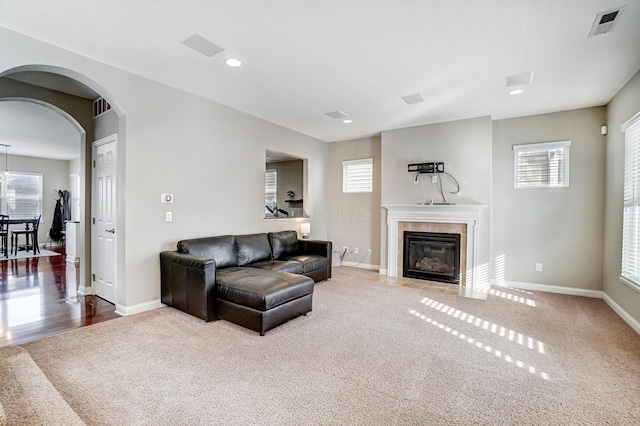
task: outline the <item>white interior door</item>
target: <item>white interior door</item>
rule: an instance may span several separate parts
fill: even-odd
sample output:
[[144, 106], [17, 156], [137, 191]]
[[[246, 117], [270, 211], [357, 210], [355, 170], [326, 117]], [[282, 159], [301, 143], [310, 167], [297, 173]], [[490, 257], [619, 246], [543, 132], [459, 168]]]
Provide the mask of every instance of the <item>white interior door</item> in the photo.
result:
[[92, 254], [92, 275], [95, 287], [94, 294], [112, 303], [116, 304], [116, 295], [117, 285], [116, 281], [117, 273], [116, 257], [117, 243], [116, 202], [117, 198], [116, 189], [116, 159], [117, 135], [113, 135], [95, 142], [93, 148], [93, 167]]

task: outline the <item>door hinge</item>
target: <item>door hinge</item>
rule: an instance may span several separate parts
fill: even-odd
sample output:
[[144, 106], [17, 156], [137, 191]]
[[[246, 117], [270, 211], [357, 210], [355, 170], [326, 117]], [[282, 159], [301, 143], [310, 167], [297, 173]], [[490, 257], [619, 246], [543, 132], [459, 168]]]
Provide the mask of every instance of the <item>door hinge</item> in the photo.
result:
[[90, 275], [92, 276], [92, 281], [94, 281], [95, 283], [96, 279], [96, 275], [94, 274]]
[[95, 217], [93, 217], [92, 220], [92, 224], [95, 225]]
[[93, 165], [94, 169], [96, 166], [96, 162], [97, 161], [93, 160]]

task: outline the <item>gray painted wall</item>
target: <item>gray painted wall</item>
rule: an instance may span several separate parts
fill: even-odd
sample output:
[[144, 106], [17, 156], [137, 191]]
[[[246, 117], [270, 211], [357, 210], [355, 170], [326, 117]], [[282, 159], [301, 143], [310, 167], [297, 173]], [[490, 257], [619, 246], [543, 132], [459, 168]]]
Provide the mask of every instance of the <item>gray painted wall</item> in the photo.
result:
[[604, 256], [604, 292], [637, 321], [640, 321], [640, 293], [623, 284], [619, 280], [621, 268], [622, 227], [623, 205], [624, 161], [624, 136], [620, 126], [640, 111], [640, 72], [637, 72], [630, 80], [609, 103], [607, 109], [607, 117], [608, 133], [606, 147], [606, 186]]
[[[358, 263], [362, 266], [376, 268], [380, 263], [381, 171], [381, 139], [379, 135], [372, 137], [329, 144], [329, 155], [327, 165], [327, 176], [328, 206], [327, 217], [329, 238], [341, 252], [343, 246], [349, 246], [349, 253], [345, 254], [343, 261], [347, 263]], [[369, 193], [354, 193], [346, 194], [342, 193], [343, 179], [343, 172], [342, 161], [360, 159], [373, 157], [373, 191]], [[351, 252], [356, 246], [359, 250], [358, 255]], [[366, 255], [368, 249], [372, 250], [372, 256]]]
[[[511, 281], [600, 290], [602, 285], [602, 273], [605, 173], [605, 137], [600, 134], [600, 126], [605, 123], [605, 107], [592, 108], [503, 120], [493, 121], [493, 195], [492, 256], [494, 260], [494, 276], [497, 282]], [[547, 189], [514, 189], [514, 177], [513, 145], [561, 140], [571, 140], [570, 155], [570, 187]], [[535, 272], [535, 263], [543, 263], [543, 272]]]
[[94, 119], [94, 131], [95, 135], [93, 141], [99, 140], [112, 135], [118, 133], [119, 129], [119, 123], [117, 114], [114, 110], [110, 110], [100, 115]]
[[[438, 202], [442, 199], [436, 186], [429, 180], [430, 175], [422, 175], [419, 184], [414, 184], [414, 174], [407, 171], [407, 164], [438, 161], [445, 163], [445, 171], [453, 175], [460, 184], [461, 189], [458, 195], [449, 194], [456, 188], [453, 182], [446, 177], [442, 181], [447, 201], [462, 204], [482, 204], [488, 206], [482, 211], [479, 227], [478, 258], [478, 282], [482, 284], [489, 280], [490, 248], [491, 163], [492, 126], [490, 116], [470, 119], [387, 131], [382, 132], [382, 173], [381, 200], [382, 204], [413, 204], [426, 201], [432, 198]], [[386, 269], [386, 253], [387, 229], [385, 212], [381, 227], [381, 266]]]

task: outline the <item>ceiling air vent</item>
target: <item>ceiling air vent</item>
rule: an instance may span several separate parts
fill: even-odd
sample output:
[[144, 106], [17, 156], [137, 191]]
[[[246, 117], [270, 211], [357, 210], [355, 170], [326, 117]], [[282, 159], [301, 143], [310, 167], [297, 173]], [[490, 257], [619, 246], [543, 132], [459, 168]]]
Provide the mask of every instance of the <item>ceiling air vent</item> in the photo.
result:
[[213, 43], [196, 33], [195, 33], [180, 42], [189, 47], [206, 56], [211, 57], [225, 50], [225, 49]]
[[515, 86], [520, 86], [532, 83], [533, 72], [523, 72], [525, 73], [514, 74], [506, 77], [505, 86], [508, 88]]
[[624, 6], [619, 8], [604, 12], [598, 14], [595, 19], [593, 25], [589, 34], [589, 38], [590, 37], [607, 33], [612, 31], [618, 21]]
[[406, 96], [403, 96], [402, 99], [408, 104], [412, 104], [424, 102], [424, 99], [421, 94], [417, 93], [415, 94], [410, 95]]
[[101, 97], [93, 101], [93, 117], [94, 119], [110, 110], [112, 106], [103, 98]]
[[338, 111], [331, 112], [324, 114], [334, 119], [343, 119], [348, 117], [348, 115], [338, 110]]

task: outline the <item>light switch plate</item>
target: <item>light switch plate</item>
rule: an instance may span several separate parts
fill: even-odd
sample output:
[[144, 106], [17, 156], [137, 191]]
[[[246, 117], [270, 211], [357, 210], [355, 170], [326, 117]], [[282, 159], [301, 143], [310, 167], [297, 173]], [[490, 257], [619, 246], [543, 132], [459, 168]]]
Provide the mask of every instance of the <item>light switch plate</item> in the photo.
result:
[[165, 215], [165, 221], [168, 222], [172, 222], [172, 212], [166, 212]]

